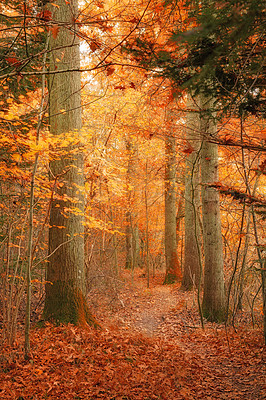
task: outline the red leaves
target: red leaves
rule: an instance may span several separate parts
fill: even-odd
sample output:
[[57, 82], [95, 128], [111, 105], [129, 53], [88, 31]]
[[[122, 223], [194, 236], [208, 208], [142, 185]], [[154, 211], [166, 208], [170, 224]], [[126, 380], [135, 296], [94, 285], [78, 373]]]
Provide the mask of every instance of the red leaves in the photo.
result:
[[134, 17], [130, 19], [130, 22], [135, 24], [139, 22], [139, 19], [136, 17]]
[[16, 67], [16, 68], [22, 65], [21, 61], [20, 61], [15, 57], [7, 57], [6, 60], [10, 65]]
[[[116, 90], [120, 90], [122, 91], [126, 90], [127, 87], [123, 84], [118, 85], [114, 86], [115, 91]], [[130, 88], [134, 89], [135, 91], [136, 89], [136, 87], [134, 83], [132, 82], [130, 82], [129, 87]]]
[[48, 10], [44, 10], [42, 11], [36, 15], [36, 17], [41, 19], [45, 21], [50, 21], [52, 19], [52, 15], [51, 11]]
[[123, 85], [118, 85], [113, 88], [117, 90], [118, 89], [123, 91], [127, 88]]

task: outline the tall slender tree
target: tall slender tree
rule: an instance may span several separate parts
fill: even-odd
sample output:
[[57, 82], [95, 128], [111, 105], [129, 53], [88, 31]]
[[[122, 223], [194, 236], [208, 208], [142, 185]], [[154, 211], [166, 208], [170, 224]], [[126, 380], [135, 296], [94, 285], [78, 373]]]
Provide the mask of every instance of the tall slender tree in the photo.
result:
[[200, 252], [201, 248], [200, 241], [199, 212], [200, 204], [199, 173], [199, 164], [200, 134], [200, 129], [199, 106], [196, 101], [192, 96], [188, 95], [187, 108], [186, 133], [186, 143], [187, 149], [185, 183], [185, 236], [184, 259], [184, 267], [182, 281], [182, 289], [189, 290], [193, 288], [198, 288], [201, 271]]
[[59, 323], [85, 323], [93, 320], [87, 306], [85, 296], [84, 245], [84, 235], [83, 216], [84, 210], [83, 187], [83, 157], [76, 140], [82, 127], [81, 114], [81, 107], [80, 53], [76, 19], [78, 11], [78, 0], [58, 0], [48, 5], [48, 10], [51, 14], [50, 66], [49, 87], [50, 105], [49, 103], [50, 130], [53, 135], [58, 136], [66, 141], [66, 145], [62, 150], [61, 154], [54, 158], [50, 164], [50, 177], [55, 187], [51, 206], [49, 236], [49, 259], [47, 273], [46, 295], [44, 311], [45, 319], [55, 321]]
[[215, 116], [213, 113], [213, 100], [209, 97], [201, 95], [200, 103], [201, 111], [201, 132], [202, 136], [201, 161], [202, 199], [203, 237], [205, 265], [204, 272], [204, 288], [202, 310], [205, 317], [214, 321], [223, 321], [225, 318], [225, 301], [223, 247], [221, 227], [220, 205], [219, 192], [216, 188], [209, 186], [218, 181], [218, 145], [209, 141], [215, 135], [216, 127]]
[[137, 151], [137, 144], [132, 137], [128, 134], [126, 141], [127, 165], [127, 200], [126, 223], [126, 262], [125, 267], [128, 269], [133, 269], [138, 266], [139, 260], [139, 236], [138, 227], [136, 221], [136, 211], [134, 210], [135, 204], [135, 189], [134, 184], [136, 172]]
[[174, 112], [171, 108], [172, 105], [169, 105], [166, 110], [166, 119], [168, 126], [168, 130], [165, 136], [165, 249], [166, 273], [164, 282], [165, 284], [172, 283], [181, 278], [180, 267], [177, 254], [176, 216], [176, 142], [174, 128]]

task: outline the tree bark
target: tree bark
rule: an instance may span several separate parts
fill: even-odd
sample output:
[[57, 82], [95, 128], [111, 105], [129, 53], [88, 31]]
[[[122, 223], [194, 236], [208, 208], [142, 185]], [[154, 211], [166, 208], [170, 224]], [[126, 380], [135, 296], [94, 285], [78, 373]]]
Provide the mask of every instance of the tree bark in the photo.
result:
[[218, 181], [218, 146], [207, 140], [215, 135], [216, 129], [215, 117], [212, 111], [213, 105], [213, 101], [209, 98], [201, 96], [201, 128], [202, 138], [201, 161], [202, 195], [203, 240], [204, 246], [205, 267], [204, 272], [204, 288], [202, 308], [204, 317], [212, 321], [220, 322], [225, 320], [225, 295], [224, 282], [223, 259], [223, 246], [221, 228], [220, 206], [219, 193], [216, 188], [210, 187], [210, 185]]
[[95, 322], [89, 311], [85, 298], [84, 238], [84, 227], [83, 223], [84, 207], [83, 188], [84, 184], [83, 171], [83, 156], [76, 141], [71, 142], [71, 138], [76, 139], [82, 127], [81, 114], [81, 81], [79, 72], [68, 72], [69, 69], [79, 69], [80, 63], [79, 41], [77, 35], [77, 27], [75, 23], [78, 10], [78, 0], [67, 1], [63, 0], [56, 0], [57, 7], [52, 4], [48, 6], [52, 13], [52, 19], [55, 23], [50, 40], [50, 71], [65, 70], [65, 73], [56, 74], [49, 77], [49, 104], [50, 132], [55, 136], [60, 135], [60, 139], [69, 141], [62, 150], [50, 163], [50, 179], [56, 183], [51, 206], [49, 234], [49, 253], [47, 273], [46, 295], [44, 311], [44, 318], [58, 323], [77, 323]]
[[164, 282], [164, 284], [171, 284], [181, 279], [180, 265], [178, 261], [177, 248], [176, 221], [176, 142], [173, 129], [172, 112], [167, 110], [167, 120], [169, 127], [167, 134], [165, 137], [165, 249], [166, 271]]
[[199, 107], [190, 95], [188, 95], [187, 109], [186, 134], [186, 142], [188, 153], [186, 157], [185, 188], [185, 234], [184, 257], [184, 266], [182, 282], [182, 289], [186, 290], [190, 290], [193, 288], [198, 288], [200, 280], [201, 268], [200, 251], [201, 245], [199, 221], [200, 196], [199, 181], [199, 154], [201, 137], [200, 139], [200, 128]]
[[127, 201], [126, 222], [126, 259], [125, 268], [134, 270], [138, 266], [139, 260], [139, 242], [138, 227], [136, 221], [137, 220], [136, 211], [134, 211], [135, 204], [135, 182], [137, 151], [137, 144], [133, 140], [133, 138], [128, 136], [126, 140], [126, 148], [128, 160], [127, 161]]

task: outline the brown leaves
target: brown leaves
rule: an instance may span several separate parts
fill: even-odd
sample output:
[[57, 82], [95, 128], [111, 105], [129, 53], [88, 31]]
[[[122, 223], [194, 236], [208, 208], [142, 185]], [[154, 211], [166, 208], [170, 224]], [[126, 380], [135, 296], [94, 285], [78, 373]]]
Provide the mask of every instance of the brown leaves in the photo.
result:
[[97, 41], [94, 40], [90, 42], [89, 45], [90, 48], [92, 52], [94, 52], [98, 49], [100, 48], [100, 43]]
[[109, 66], [106, 70], [106, 75], [108, 76], [112, 75], [115, 71], [115, 68], [110, 66], [110, 68]]
[[186, 154], [186, 155], [190, 155], [194, 150], [195, 152], [195, 150], [189, 142], [187, 142], [185, 146], [182, 150], [182, 152]]
[[[237, 334], [233, 329], [227, 328], [227, 333], [222, 326], [207, 323], [204, 331], [196, 326], [188, 327], [188, 315], [193, 312], [195, 319], [197, 313], [192, 305], [193, 294], [179, 291], [178, 287], [157, 286], [148, 291], [144, 287], [132, 295], [132, 291], [125, 291], [124, 303], [131, 305], [128, 311], [132, 317], [132, 306], [140, 315], [149, 305], [149, 315], [164, 311], [165, 318], [162, 324], [167, 326], [158, 337], [148, 338], [133, 332], [127, 334], [121, 325], [114, 328], [98, 330], [89, 327], [85, 329], [71, 325], [58, 327], [48, 324], [43, 328], [33, 330], [31, 334], [32, 348], [32, 360], [27, 364], [23, 358], [22, 347], [24, 339], [22, 333], [14, 349], [4, 349], [2, 356], [3, 363], [0, 372], [0, 381], [1, 399], [6, 400], [24, 398], [74, 399], [128, 399], [132, 400], [155, 399], [167, 400], [238, 399], [263, 399], [265, 371], [262, 331], [238, 328]], [[166, 303], [172, 304], [173, 297], [176, 302], [176, 307], [167, 311]], [[169, 336], [171, 329], [174, 334]]]
[[0, 379], [5, 381], [1, 388], [1, 399], [6, 399], [31, 396], [41, 398], [49, 393], [49, 399], [89, 398], [119, 399], [127, 396], [131, 399], [158, 398], [165, 399], [183, 399], [179, 394], [179, 390], [174, 383], [178, 378], [179, 365], [184, 363], [182, 355], [176, 350], [165, 348], [165, 353], [166, 362], [161, 362], [159, 358], [161, 353], [161, 346], [154, 347], [153, 343], [145, 338], [91, 329], [84, 330], [70, 325], [66, 327], [54, 327], [48, 324], [44, 329], [32, 331], [32, 343], [33, 355], [32, 362], [27, 365], [24, 361], [17, 347], [17, 355], [19, 362], [5, 365], [5, 373], [0, 373]]

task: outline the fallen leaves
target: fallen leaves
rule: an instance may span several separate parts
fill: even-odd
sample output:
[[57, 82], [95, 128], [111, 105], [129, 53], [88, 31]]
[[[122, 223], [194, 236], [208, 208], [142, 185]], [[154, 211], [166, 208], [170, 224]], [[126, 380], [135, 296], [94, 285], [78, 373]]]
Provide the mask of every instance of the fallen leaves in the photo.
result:
[[[108, 325], [108, 317], [102, 324], [102, 329], [76, 327], [71, 325], [58, 327], [48, 324], [43, 328], [33, 329], [31, 333], [32, 355], [30, 362], [23, 361], [23, 335], [21, 334], [13, 348], [7, 348], [2, 351], [2, 362], [0, 372], [0, 397], [4, 400], [33, 399], [71, 399], [142, 400], [146, 399], [179, 400], [210, 399], [215, 400], [232, 399], [262, 399], [265, 392], [265, 351], [261, 329], [239, 328], [237, 332], [230, 328], [226, 331], [221, 325], [207, 323], [205, 330], [197, 326], [196, 306], [192, 302], [192, 295], [182, 292], [176, 287], [161, 286], [151, 287], [147, 293], [143, 279], [142, 286], [131, 291], [126, 289], [122, 294], [125, 306], [120, 311], [120, 320], [113, 316], [113, 325]], [[142, 314], [147, 315], [147, 309], [156, 322], [148, 337], [140, 333], [146, 333]], [[139, 333], [134, 329], [134, 317]]]

